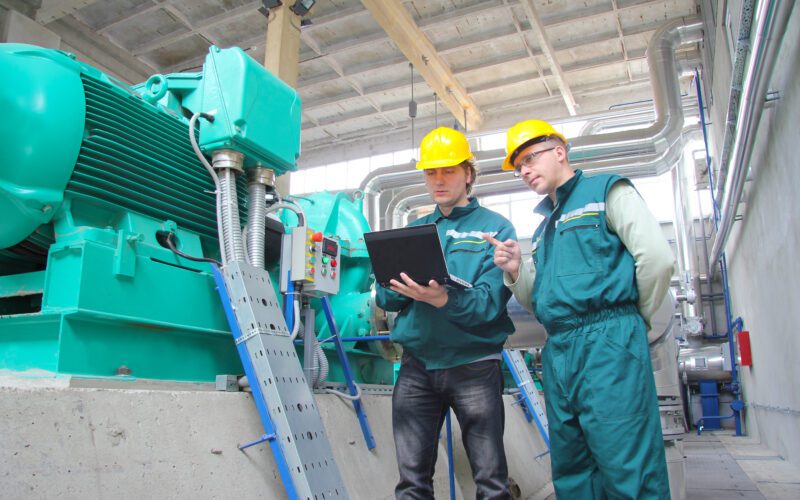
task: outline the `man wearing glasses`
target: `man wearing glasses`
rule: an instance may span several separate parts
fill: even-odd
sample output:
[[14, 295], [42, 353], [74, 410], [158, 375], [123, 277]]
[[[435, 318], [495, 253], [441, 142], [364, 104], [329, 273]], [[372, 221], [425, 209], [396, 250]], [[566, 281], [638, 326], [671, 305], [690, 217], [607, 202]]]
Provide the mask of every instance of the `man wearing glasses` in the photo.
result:
[[542, 356], [544, 388], [551, 443], [551, 459], [554, 487], [558, 498], [670, 498], [657, 398], [647, 339], [650, 319], [666, 293], [673, 270], [673, 256], [656, 220], [628, 179], [606, 174], [587, 177], [569, 165], [567, 139], [546, 122], [529, 119], [509, 129], [503, 170], [513, 170], [533, 191], [546, 196], [534, 210], [545, 217], [533, 235], [531, 263], [522, 262], [520, 248], [516, 241], [484, 237], [495, 246], [494, 263], [504, 271], [504, 281], [521, 304], [535, 314], [549, 334]]

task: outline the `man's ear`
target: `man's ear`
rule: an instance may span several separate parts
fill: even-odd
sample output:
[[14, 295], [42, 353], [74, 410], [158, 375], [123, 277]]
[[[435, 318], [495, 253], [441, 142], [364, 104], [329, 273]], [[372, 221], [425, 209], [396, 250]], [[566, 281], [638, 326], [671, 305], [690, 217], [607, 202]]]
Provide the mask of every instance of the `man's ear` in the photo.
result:
[[558, 145], [554, 151], [559, 161], [564, 161], [568, 158], [566, 146], [562, 145]]

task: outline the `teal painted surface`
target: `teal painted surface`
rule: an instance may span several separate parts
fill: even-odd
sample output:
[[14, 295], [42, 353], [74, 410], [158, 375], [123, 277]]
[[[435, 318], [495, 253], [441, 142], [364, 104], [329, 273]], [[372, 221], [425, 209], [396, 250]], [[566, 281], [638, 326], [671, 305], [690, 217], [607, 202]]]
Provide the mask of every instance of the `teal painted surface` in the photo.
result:
[[19, 44], [0, 44], [0, 73], [3, 77], [3, 83], [0, 87], [0, 109], [4, 113], [0, 125], [0, 149], [3, 153], [0, 177], [0, 248], [6, 248], [20, 243], [40, 225], [50, 221], [63, 200], [63, 192], [78, 153], [82, 136], [85, 111], [79, 64], [62, 52]]
[[[360, 337], [378, 334], [372, 315], [374, 303], [373, 293], [374, 277], [363, 237], [364, 232], [369, 231], [369, 225], [362, 211], [361, 199], [352, 199], [345, 193], [320, 192], [310, 196], [295, 199], [305, 212], [307, 226], [313, 230], [321, 232], [326, 236], [337, 235], [341, 246], [340, 273], [340, 289], [338, 294], [330, 297], [331, 306], [338, 329], [343, 337]], [[379, 355], [385, 359], [394, 361], [401, 352], [390, 342], [384, 341], [359, 342], [346, 343], [346, 348], [363, 350]], [[319, 339], [330, 337], [330, 330], [318, 300], [314, 298], [311, 302], [313, 308], [317, 311], [315, 325]], [[287, 225], [292, 226], [297, 225], [297, 218], [292, 212], [284, 211], [282, 217]], [[391, 372], [391, 364], [387, 366], [387, 373]], [[382, 373], [380, 377], [385, 378], [386, 373]], [[394, 380], [391, 373], [388, 380]]]
[[[27, 47], [24, 55], [14, 54], [15, 71], [39, 75], [40, 101], [68, 100], [80, 109], [47, 107], [60, 133], [77, 130], [72, 151], [67, 151], [52, 136], [50, 141], [12, 143], [4, 136], [1, 140], [13, 158], [26, 156], [27, 165], [19, 188], [34, 197], [59, 201], [46, 219], [31, 218], [21, 231], [23, 241], [0, 247], [0, 369], [41, 370], [87, 376], [114, 376], [116, 369], [125, 364], [134, 377], [211, 382], [218, 373], [237, 374], [242, 372], [238, 357], [207, 265], [178, 257], [155, 240], [159, 229], [176, 233], [179, 250], [194, 256], [218, 257], [213, 187], [189, 144], [187, 121], [182, 110], [197, 111], [205, 88], [199, 77], [216, 74], [208, 71], [183, 75], [159, 75], [132, 89], [95, 69], [66, 57], [62, 52]], [[309, 214], [329, 230], [356, 237], [342, 247], [348, 270], [343, 276], [343, 295], [335, 297], [337, 320], [345, 335], [369, 334], [369, 266], [363, 257], [363, 241], [357, 242], [366, 224], [359, 209], [344, 198], [331, 198], [325, 208], [311, 208]], [[266, 88], [271, 89], [267, 99], [260, 99], [255, 109], [265, 119], [232, 140], [254, 150], [269, 148], [288, 168], [294, 169], [294, 155], [299, 147], [299, 101], [295, 93], [270, 76], [246, 77], [242, 83], [226, 73], [224, 85], [239, 86], [231, 94], [251, 97]], [[350, 360], [358, 382], [383, 383], [392, 367], [366, 345], [350, 346]], [[258, 75], [249, 58], [214, 60], [214, 72], [223, 70], [226, 64], [242, 64], [247, 75]], [[243, 175], [238, 183], [242, 223], [246, 222], [246, 183]], [[0, 163], [0, 181], [17, 178], [16, 164]], [[26, 97], [26, 88], [4, 87], [0, 93], [6, 100]], [[335, 351], [329, 351], [332, 381], [343, 380]], [[286, 133], [273, 126], [288, 108]], [[46, 184], [59, 178], [59, 189]], [[18, 114], [36, 111], [19, 107]], [[271, 127], [268, 136], [259, 127]]]
[[295, 171], [300, 147], [301, 100], [295, 91], [238, 48], [222, 49], [212, 46], [205, 62], [203, 73], [203, 95], [201, 111], [206, 112], [216, 111], [214, 123], [201, 122], [200, 145], [207, 152], [225, 148], [233, 149], [245, 153], [245, 167], [261, 166], [272, 169], [279, 175], [287, 171]]

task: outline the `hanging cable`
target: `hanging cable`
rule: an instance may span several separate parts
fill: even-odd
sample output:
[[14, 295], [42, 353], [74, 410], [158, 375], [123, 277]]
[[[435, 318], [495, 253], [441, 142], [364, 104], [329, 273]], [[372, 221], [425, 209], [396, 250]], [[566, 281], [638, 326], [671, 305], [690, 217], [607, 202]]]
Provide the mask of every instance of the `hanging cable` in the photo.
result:
[[[415, 145], [415, 119], [417, 115], [417, 103], [414, 99], [414, 68], [412, 63], [409, 63], [410, 73], [411, 95], [411, 99], [409, 102], [409, 116], [411, 120], [411, 151], [413, 152]], [[412, 164], [415, 160], [413, 153], [412, 155]]]
[[220, 181], [218, 176], [201, 151], [195, 137], [195, 124], [198, 118], [202, 117], [208, 121], [213, 123], [214, 119], [214, 112], [208, 113], [198, 113], [193, 114], [189, 122], [189, 135], [190, 143], [194, 151], [201, 163], [206, 169], [211, 177], [215, 189], [213, 193], [215, 196], [217, 230], [220, 249], [220, 259], [224, 266], [227, 262], [227, 257], [223, 240], [223, 230], [221, 212], [221, 202]]
[[433, 96], [434, 98], [434, 110], [435, 128], [438, 128], [438, 95], [434, 92]]

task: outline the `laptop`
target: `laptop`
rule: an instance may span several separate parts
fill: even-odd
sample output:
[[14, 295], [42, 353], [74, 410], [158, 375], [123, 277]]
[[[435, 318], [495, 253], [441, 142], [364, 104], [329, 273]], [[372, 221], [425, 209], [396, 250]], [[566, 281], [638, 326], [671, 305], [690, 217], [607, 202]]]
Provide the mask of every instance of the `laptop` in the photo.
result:
[[434, 280], [441, 284], [455, 288], [471, 288], [472, 284], [449, 273], [435, 223], [410, 227], [365, 233], [364, 238], [372, 264], [376, 280], [380, 285], [389, 288], [391, 278], [401, 282], [400, 273], [405, 272], [412, 280], [426, 287], [430, 280]]

